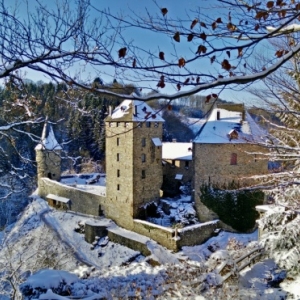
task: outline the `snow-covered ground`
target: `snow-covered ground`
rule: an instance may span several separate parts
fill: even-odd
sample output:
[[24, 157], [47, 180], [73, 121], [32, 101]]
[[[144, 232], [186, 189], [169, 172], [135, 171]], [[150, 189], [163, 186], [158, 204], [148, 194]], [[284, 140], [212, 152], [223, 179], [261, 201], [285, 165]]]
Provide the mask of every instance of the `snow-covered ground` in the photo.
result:
[[62, 176], [61, 180], [59, 181], [63, 184], [68, 185], [85, 191], [91, 193], [98, 195], [106, 196], [106, 174], [100, 173], [92, 173], [88, 174], [78, 174], [66, 175]]
[[[220, 287], [220, 275], [210, 270], [211, 266], [212, 254], [218, 255], [218, 250], [227, 250], [233, 257], [246, 251], [245, 245], [257, 240], [257, 232], [250, 234], [234, 234], [222, 232], [217, 236], [210, 239], [204, 244], [191, 247], [183, 247], [181, 252], [174, 254], [150, 240], [147, 244], [151, 252], [161, 264], [157, 266], [152, 266], [150, 261], [135, 251], [123, 246], [110, 242], [98, 245], [91, 251], [91, 245], [85, 242], [83, 234], [74, 231], [75, 227], [89, 220], [90, 218], [50, 209], [45, 201], [36, 197], [19, 218], [15, 225], [6, 233], [1, 242], [0, 255], [0, 299], [10, 299], [3, 296], [14, 287], [26, 282], [22, 286], [23, 292], [32, 293], [33, 286], [39, 286], [39, 292], [35, 294], [35, 299], [66, 299], [69, 293], [82, 299], [98, 299], [102, 297], [109, 299], [127, 299], [132, 296], [138, 299], [254, 299], [284, 299], [286, 291], [292, 291], [296, 294], [294, 299], [299, 299], [296, 282], [285, 281], [281, 289], [268, 287], [267, 281], [275, 267], [274, 263], [268, 260], [243, 271], [239, 283], [227, 282]], [[63, 270], [67, 272], [53, 273], [48, 269]], [[62, 296], [53, 296], [53, 292], [60, 292]], [[98, 222], [111, 222], [107, 220], [94, 219]], [[37, 272], [36, 276], [30, 276]], [[5, 278], [11, 278], [10, 282]]]

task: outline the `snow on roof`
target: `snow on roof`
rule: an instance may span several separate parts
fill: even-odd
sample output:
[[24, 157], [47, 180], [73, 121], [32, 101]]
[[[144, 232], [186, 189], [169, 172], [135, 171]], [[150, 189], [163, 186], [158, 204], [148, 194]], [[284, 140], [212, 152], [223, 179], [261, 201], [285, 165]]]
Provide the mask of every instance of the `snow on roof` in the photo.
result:
[[71, 200], [69, 199], [64, 197], [53, 195], [55, 194], [49, 194], [45, 197], [48, 199], [49, 199], [55, 200], [63, 203], [67, 203]]
[[51, 124], [50, 124], [46, 121], [44, 125], [43, 131], [42, 133], [41, 142], [34, 148], [37, 150], [61, 150], [62, 148], [57, 141], [54, 134]]
[[170, 142], [166, 142], [162, 143], [162, 159], [181, 160], [192, 160], [192, 142], [188, 143]]
[[161, 142], [160, 138], [152, 138], [152, 142], [153, 142], [155, 146], [162, 146], [162, 142]]
[[183, 174], [176, 174], [175, 177], [176, 180], [182, 180], [183, 176]]
[[[260, 142], [264, 141], [263, 140], [264, 133], [255, 122], [252, 118], [249, 113], [245, 112], [245, 120], [243, 120], [243, 113], [239, 111], [230, 111], [229, 109], [219, 108], [214, 108], [211, 113], [207, 121], [198, 135], [193, 142], [198, 143], [213, 143], [244, 143], [253, 141]], [[238, 133], [238, 137], [235, 139], [230, 139], [230, 133], [235, 131]]]
[[164, 122], [164, 119], [147, 104], [146, 102], [137, 100], [125, 100], [117, 107], [116, 107], [112, 113], [112, 115], [107, 117], [105, 121], [131, 121], [140, 122], [144, 121], [151, 122]]

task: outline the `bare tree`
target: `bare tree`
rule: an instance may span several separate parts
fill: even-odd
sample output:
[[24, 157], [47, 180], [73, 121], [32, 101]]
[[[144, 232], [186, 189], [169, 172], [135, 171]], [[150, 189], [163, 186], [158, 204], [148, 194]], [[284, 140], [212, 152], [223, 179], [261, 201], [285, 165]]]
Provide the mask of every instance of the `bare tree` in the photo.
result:
[[[175, 19], [168, 16], [172, 8], [160, 7], [155, 1], [156, 11], [146, 11], [144, 16], [137, 15], [132, 11], [127, 14], [112, 14], [109, 9], [103, 10], [91, 5], [90, 0], [81, 0], [73, 7], [69, 1], [61, 0], [55, 8], [50, 8], [41, 1], [30, 2], [22, 1], [27, 7], [27, 17], [21, 16], [17, 8], [12, 8], [3, 0], [0, 6], [1, 36], [0, 51], [2, 60], [0, 64], [0, 78], [14, 80], [20, 76], [20, 70], [25, 68], [45, 74], [55, 80], [63, 80], [71, 86], [78, 86], [127, 99], [129, 96], [111, 90], [92, 87], [78, 74], [90, 66], [98, 77], [113, 72], [115, 79], [139, 82], [142, 89], [161, 90], [168, 84], [174, 86], [174, 94], [155, 93], [133, 97], [143, 100], [164, 98], [173, 99], [213, 88], [235, 85], [244, 85], [265, 77], [276, 70], [298, 52], [300, 47], [297, 43], [289, 50], [282, 48], [272, 55], [261, 69], [251, 68], [248, 63], [255, 50], [259, 50], [264, 41], [298, 31], [299, 4], [294, 2], [288, 3], [282, 0], [258, 2], [254, 1], [224, 0], [205, 2], [202, 7], [195, 7], [193, 11], [187, 12]], [[152, 49], [147, 50], [139, 43], [139, 39], [133, 40], [131, 36], [132, 31], [137, 35], [152, 33], [167, 40], [162, 46], [153, 42]], [[90, 19], [91, 12], [97, 12], [97, 20]], [[203, 62], [212, 66], [205, 69], [201, 67]], [[73, 71], [76, 67], [80, 72]], [[129, 30], [129, 36], [124, 32]]]

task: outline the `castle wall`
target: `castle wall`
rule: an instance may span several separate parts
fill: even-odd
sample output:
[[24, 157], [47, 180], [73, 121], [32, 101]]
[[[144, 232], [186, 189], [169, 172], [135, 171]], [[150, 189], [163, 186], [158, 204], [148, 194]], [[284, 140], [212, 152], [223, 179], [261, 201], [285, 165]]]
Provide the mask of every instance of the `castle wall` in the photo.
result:
[[[200, 187], [205, 184], [209, 184], [218, 186], [221, 188], [230, 188], [230, 185], [234, 182], [235, 186], [245, 187], [257, 183], [254, 179], [248, 178], [251, 176], [264, 174], [268, 173], [268, 165], [266, 157], [262, 155], [253, 153], [263, 153], [268, 150], [258, 145], [246, 143], [234, 144], [235, 143], [213, 144], [206, 144], [194, 143], [193, 147], [194, 167], [194, 179], [193, 183], [195, 204], [199, 219], [202, 221], [206, 221], [214, 219], [217, 217], [214, 213], [208, 210], [206, 206], [203, 205], [200, 199]], [[232, 158], [234, 154], [235, 159]]]
[[220, 227], [219, 219], [213, 221], [195, 225], [188, 226], [181, 229], [168, 228], [157, 225], [146, 221], [138, 220], [134, 220], [134, 231], [138, 233], [148, 237], [156, 241], [160, 244], [172, 250], [176, 251], [180, 250], [184, 246], [191, 246], [203, 243], [208, 239], [213, 236], [215, 230]]
[[39, 182], [38, 195], [45, 199], [48, 194], [55, 193], [56, 195], [70, 199], [70, 203], [68, 205], [70, 210], [81, 213], [91, 215], [97, 216], [101, 215], [103, 210], [105, 212], [106, 207], [105, 206], [105, 202], [106, 198], [101, 196], [85, 192], [81, 190], [74, 187], [67, 186], [55, 181], [51, 180], [47, 178], [41, 178]]
[[146, 221], [140, 220], [134, 220], [134, 227], [133, 231], [148, 237], [156, 241], [163, 246], [175, 251], [179, 250], [178, 249], [176, 240], [174, 239], [175, 233], [174, 229], [160, 226]]
[[192, 246], [201, 244], [213, 236], [216, 229], [220, 228], [220, 224], [219, 220], [215, 220], [213, 221], [189, 226], [178, 230], [178, 234], [180, 238], [177, 243], [177, 245], [178, 249], [179, 249], [184, 246]]

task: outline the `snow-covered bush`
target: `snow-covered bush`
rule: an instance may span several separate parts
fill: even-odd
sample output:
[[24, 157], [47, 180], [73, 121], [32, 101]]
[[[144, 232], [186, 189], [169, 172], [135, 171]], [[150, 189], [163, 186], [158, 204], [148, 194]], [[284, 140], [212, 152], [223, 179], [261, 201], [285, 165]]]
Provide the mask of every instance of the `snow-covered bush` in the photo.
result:
[[263, 203], [264, 197], [264, 192], [256, 190], [252, 191], [240, 190], [235, 190], [214, 188], [206, 186], [202, 186], [200, 190], [201, 190], [201, 201], [210, 209], [217, 213], [221, 221], [225, 223], [235, 229], [242, 232], [246, 232], [253, 229], [255, 226], [256, 219], [259, 217], [258, 213], [255, 209], [255, 205], [256, 206]]
[[298, 196], [300, 192], [299, 187], [294, 185], [289, 187], [283, 192], [279, 190], [275, 191], [275, 196], [276, 205], [271, 205], [266, 212], [258, 222], [260, 228], [262, 232], [261, 243], [264, 245], [267, 252], [276, 262], [282, 269], [288, 270], [290, 275], [294, 275], [300, 272], [300, 216], [299, 205], [295, 201], [295, 197], [299, 199]]

